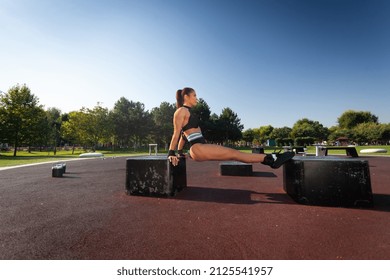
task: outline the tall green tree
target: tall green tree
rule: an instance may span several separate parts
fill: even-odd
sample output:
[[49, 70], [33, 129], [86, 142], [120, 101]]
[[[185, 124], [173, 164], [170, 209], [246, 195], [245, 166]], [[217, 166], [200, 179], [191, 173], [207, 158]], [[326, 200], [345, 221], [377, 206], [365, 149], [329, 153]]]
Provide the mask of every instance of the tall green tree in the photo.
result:
[[262, 145], [263, 143], [260, 139], [260, 128], [253, 128], [254, 135], [253, 144], [256, 145]]
[[381, 129], [381, 144], [390, 144], [390, 123], [385, 123], [387, 124], [381, 124], [380, 131]]
[[219, 117], [219, 120], [218, 125], [221, 129], [224, 142], [225, 143], [234, 142], [239, 140], [242, 139], [242, 131], [244, 127], [241, 123], [241, 121], [238, 117], [238, 116], [232, 109], [228, 108], [224, 108], [221, 113]]
[[380, 132], [379, 125], [375, 123], [371, 122], [367, 122], [365, 123], [360, 123], [353, 128], [353, 137], [354, 141], [355, 141], [362, 144], [363, 143], [373, 143], [379, 140], [380, 138]]
[[153, 130], [153, 121], [151, 116], [149, 112], [145, 111], [145, 107], [143, 103], [130, 101], [124, 97], [121, 97], [115, 104], [113, 109], [111, 113], [115, 135], [121, 145], [128, 146], [132, 144], [135, 148], [141, 144], [141, 142], [146, 141], [147, 136], [151, 134], [151, 130]]
[[26, 144], [26, 142], [31, 142], [31, 138], [37, 129], [37, 116], [39, 117], [43, 107], [39, 105], [39, 100], [31, 91], [26, 85], [17, 85], [13, 87], [6, 93], [1, 94], [0, 99], [0, 118], [3, 125], [3, 141], [5, 140], [14, 147], [14, 151], [13, 155], [16, 156], [18, 147], [22, 144]]
[[121, 146], [125, 146], [129, 145], [131, 134], [132, 136], [132, 127], [133, 125], [129, 116], [129, 112], [132, 108], [131, 109], [132, 105], [130, 101], [124, 97], [121, 97], [114, 105], [114, 107], [110, 113], [110, 116], [112, 120], [114, 131], [115, 137], [120, 147]]
[[36, 108], [34, 113], [34, 117], [31, 121], [30, 126], [34, 128], [26, 136], [25, 144], [27, 144], [29, 148], [29, 152], [31, 152], [31, 148], [34, 146], [39, 146], [41, 150], [42, 147], [47, 145], [50, 138], [51, 131], [46, 112], [43, 108]]
[[82, 145], [92, 147], [94, 151], [100, 143], [104, 143], [109, 142], [112, 134], [112, 125], [109, 116], [108, 109], [97, 105], [93, 109], [83, 108], [79, 111], [70, 112], [68, 116], [68, 120], [62, 123], [62, 132], [64, 137], [78, 143]]
[[167, 102], [162, 102], [159, 107], [156, 107], [151, 110], [151, 116], [153, 120], [154, 124], [154, 129], [151, 129], [150, 132], [158, 144], [162, 144], [166, 146], [169, 145], [172, 136], [173, 128], [173, 116], [176, 109], [175, 104], [171, 104]]
[[61, 137], [62, 114], [60, 109], [53, 107], [52, 108], [48, 108], [46, 112], [49, 129], [47, 137], [49, 138], [48, 141], [52, 143], [49, 144], [53, 145], [53, 151], [55, 156], [57, 151], [57, 146], [59, 145]]
[[343, 113], [338, 119], [338, 123], [340, 128], [347, 129], [351, 129], [362, 123], [378, 123], [378, 117], [367, 111], [360, 111], [348, 110]]
[[204, 134], [208, 142], [220, 144], [222, 145], [224, 141], [225, 138], [224, 133], [224, 128], [220, 120], [218, 115], [214, 113], [212, 113], [209, 120], [208, 124], [206, 128], [202, 127], [202, 131]]
[[370, 144], [377, 145], [382, 143], [386, 143], [386, 140], [389, 139], [389, 132], [388, 128], [389, 127], [384, 124], [379, 124], [372, 122], [368, 122], [364, 123], [361, 123], [354, 127], [353, 130], [353, 140], [360, 144]]
[[246, 143], [246, 145], [251, 144], [249, 143], [253, 143], [253, 141], [255, 138], [255, 133], [253, 129], [248, 129], [244, 131], [243, 130], [242, 137], [243, 139]]
[[298, 120], [294, 125], [291, 132], [291, 137], [294, 138], [298, 138], [311, 137], [317, 140], [321, 141], [327, 139], [329, 133], [328, 129], [321, 124], [317, 121], [310, 120], [306, 118], [305, 118]]
[[2, 108], [0, 108], [0, 147], [1, 149], [1, 145], [7, 142], [7, 140], [5, 134], [5, 128], [6, 124], [4, 116], [3, 118], [4, 113], [4, 109]]
[[287, 126], [280, 128], [274, 128], [270, 134], [271, 135], [269, 135], [271, 139], [280, 139], [289, 138], [292, 130], [290, 127], [285, 127]]
[[84, 120], [84, 115], [85, 113], [78, 111], [72, 111], [67, 114], [67, 120], [62, 123], [61, 130], [61, 137], [65, 138], [69, 142], [73, 144], [72, 154], [73, 153], [74, 153], [76, 143], [77, 144], [85, 145], [84, 144], [85, 139], [84, 141], [82, 134], [82, 128], [81, 130], [82, 125], [85, 121]]
[[111, 120], [109, 116], [109, 111], [107, 108], [103, 107], [99, 103], [92, 109], [87, 109], [87, 114], [89, 123], [88, 130], [89, 135], [93, 142], [94, 149], [96, 149], [99, 144], [104, 144], [110, 142], [113, 131]]
[[62, 128], [61, 132], [63, 137], [72, 141], [74, 145], [79, 144], [85, 146], [89, 145], [88, 137], [86, 134], [87, 128], [86, 130], [88, 120], [87, 119], [86, 113], [83, 109], [79, 111], [73, 111], [68, 114], [68, 120], [62, 124]]

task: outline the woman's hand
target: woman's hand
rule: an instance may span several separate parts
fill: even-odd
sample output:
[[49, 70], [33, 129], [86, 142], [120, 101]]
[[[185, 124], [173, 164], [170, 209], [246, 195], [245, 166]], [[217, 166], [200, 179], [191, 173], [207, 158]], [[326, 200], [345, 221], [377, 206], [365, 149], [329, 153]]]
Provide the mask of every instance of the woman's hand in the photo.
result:
[[173, 166], [177, 166], [179, 162], [179, 158], [175, 155], [176, 156], [169, 156], [168, 158], [170, 162], [171, 162]]

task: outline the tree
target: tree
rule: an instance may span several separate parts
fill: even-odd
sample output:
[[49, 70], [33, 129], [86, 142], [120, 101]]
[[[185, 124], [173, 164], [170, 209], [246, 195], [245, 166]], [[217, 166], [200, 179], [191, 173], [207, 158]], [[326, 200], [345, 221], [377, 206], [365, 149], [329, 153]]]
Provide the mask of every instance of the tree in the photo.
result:
[[311, 137], [317, 140], [321, 141], [327, 139], [329, 133], [328, 129], [321, 124], [317, 121], [313, 121], [306, 118], [297, 121], [294, 125], [291, 132], [291, 137], [294, 138], [298, 138]]
[[62, 123], [61, 130], [61, 137], [65, 138], [66, 139], [73, 144], [72, 155], [74, 152], [76, 143], [81, 144], [83, 144], [83, 142], [81, 130], [79, 127], [81, 124], [83, 119], [83, 115], [84, 113], [76, 111], [73, 111], [67, 114], [67, 120]]
[[105, 143], [109, 141], [112, 134], [110, 118], [109, 119], [108, 109], [101, 107], [99, 104], [92, 109], [82, 108], [80, 111], [70, 112], [68, 117], [68, 121], [62, 123], [62, 132], [64, 137], [72, 140], [81, 144], [85, 146], [92, 146], [94, 151], [99, 143]]
[[92, 142], [95, 151], [99, 143], [103, 143], [102, 144], [110, 142], [111, 137], [113, 134], [111, 119], [109, 117], [109, 113], [108, 109], [103, 107], [99, 103], [92, 109], [87, 109], [87, 115], [89, 124], [88, 129], [88, 133]]
[[50, 140], [50, 135], [51, 131], [46, 112], [43, 108], [36, 108], [34, 114], [34, 118], [30, 121], [30, 126], [34, 128], [28, 134], [25, 138], [25, 142], [28, 146], [29, 148], [29, 152], [31, 152], [32, 145], [33, 146], [38, 146], [42, 149], [42, 146], [47, 145], [49, 138]]
[[382, 144], [386, 144], [386, 145], [390, 143], [390, 123], [386, 123], [388, 124], [381, 124], [380, 127], [381, 134], [380, 139]]
[[247, 143], [252, 143], [255, 138], [255, 131], [252, 129], [248, 129], [246, 130], [242, 133], [242, 137], [246, 144], [247, 145], [249, 144]]
[[120, 146], [125, 145], [126, 147], [129, 143], [129, 140], [132, 134], [132, 124], [131, 124], [128, 112], [131, 110], [131, 102], [124, 97], [121, 97], [114, 105], [113, 109], [110, 113], [110, 118], [112, 119], [114, 131], [114, 134]]
[[242, 139], [242, 135], [241, 131], [242, 131], [244, 127], [240, 124], [241, 120], [238, 117], [236, 113], [235, 113], [229, 108], [224, 108], [222, 111], [221, 115], [219, 116], [219, 120], [218, 124], [220, 128], [221, 128], [223, 132], [222, 136], [225, 143], [238, 141], [238, 140]]
[[382, 137], [384, 130], [385, 127], [380, 124], [379, 124], [372, 122], [367, 122], [365, 123], [361, 123], [354, 127], [353, 130], [353, 140], [361, 144], [366, 144], [364, 143], [373, 144], [377, 144], [381, 141], [383, 137]]
[[77, 143], [83, 145], [88, 145], [88, 142], [87, 137], [85, 133], [86, 129], [83, 127], [87, 126], [87, 120], [86, 113], [83, 111], [73, 111], [68, 114], [68, 120], [62, 124], [62, 136], [70, 140], [75, 144]]
[[293, 140], [290, 137], [290, 136], [292, 129], [288, 127], [283, 127], [281, 128], [274, 128], [270, 134], [269, 137], [270, 139], [274, 139], [276, 141], [276, 145], [281, 146], [285, 145], [289, 145], [291, 144]]
[[351, 129], [362, 123], [378, 123], [378, 117], [374, 115], [367, 111], [360, 111], [348, 110], [343, 113], [338, 119], [338, 123], [340, 128], [349, 129]]
[[25, 142], [31, 142], [31, 137], [37, 129], [37, 125], [42, 108], [39, 104], [39, 100], [30, 90], [26, 85], [16, 85], [9, 90], [8, 93], [5, 93], [0, 96], [0, 106], [1, 110], [0, 114], [0, 118], [3, 125], [3, 140], [13, 145], [14, 149], [13, 155], [16, 156], [18, 147]]
[[6, 133], [5, 126], [6, 128], [5, 109], [2, 107], [0, 107], [0, 145], [7, 142]]
[[172, 136], [173, 128], [173, 116], [176, 109], [175, 105], [167, 102], [162, 102], [159, 107], [153, 108], [150, 113], [154, 123], [154, 129], [150, 132], [157, 141], [155, 142], [159, 143], [160, 142], [166, 146], [169, 145]]
[[338, 141], [336, 140], [341, 137], [345, 137], [349, 139], [353, 138], [353, 133], [352, 129], [341, 128], [338, 126], [334, 126], [330, 128], [329, 129], [329, 133], [328, 140], [332, 142]]
[[145, 107], [143, 103], [130, 101], [123, 97], [115, 103], [114, 108], [111, 113], [111, 118], [113, 122], [113, 126], [115, 135], [121, 145], [127, 146], [133, 144], [135, 148], [150, 134], [153, 129], [153, 121], [151, 116], [149, 112], [145, 111]]
[[258, 134], [259, 132], [259, 137], [260, 143], [265, 143], [268, 139], [272, 138], [270, 136], [272, 132], [274, 129], [274, 127], [270, 125], [266, 126], [261, 126], [259, 129]]
[[269, 137], [272, 139], [282, 139], [289, 138], [291, 133], [292, 129], [288, 127], [284, 127], [280, 128], [274, 128], [270, 134]]
[[207, 140], [208, 141], [212, 143], [223, 144], [225, 138], [224, 137], [225, 133], [224, 132], [224, 128], [218, 116], [214, 113], [210, 115], [210, 119], [208, 124], [208, 128], [204, 129], [202, 126], [202, 132], [205, 136]]
[[49, 129], [48, 134], [48, 141], [52, 141], [52, 143], [54, 147], [54, 155], [56, 155], [57, 147], [60, 141], [60, 135], [61, 131], [62, 119], [61, 110], [53, 107], [54, 108], [49, 108], [46, 112]]
[[260, 128], [253, 128], [254, 137], [253, 142], [254, 145], [262, 145], [263, 143], [260, 139]]

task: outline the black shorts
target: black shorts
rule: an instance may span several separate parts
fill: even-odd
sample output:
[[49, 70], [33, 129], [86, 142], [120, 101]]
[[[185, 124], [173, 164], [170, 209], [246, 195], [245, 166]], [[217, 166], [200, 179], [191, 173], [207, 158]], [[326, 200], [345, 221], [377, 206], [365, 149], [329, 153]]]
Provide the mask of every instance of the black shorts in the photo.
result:
[[193, 141], [189, 141], [190, 146], [194, 145], [195, 144], [202, 143], [200, 144], [205, 144], [206, 142], [205, 138], [203, 137], [199, 137], [201, 138], [194, 139]]

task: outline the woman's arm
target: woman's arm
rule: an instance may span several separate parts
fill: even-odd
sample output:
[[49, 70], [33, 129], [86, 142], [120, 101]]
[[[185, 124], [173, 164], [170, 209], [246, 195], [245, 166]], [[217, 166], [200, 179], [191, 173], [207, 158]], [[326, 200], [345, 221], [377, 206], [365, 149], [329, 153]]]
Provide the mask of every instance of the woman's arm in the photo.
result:
[[173, 120], [174, 129], [170, 144], [169, 149], [170, 150], [176, 150], [179, 140], [179, 139], [181, 135], [181, 131], [184, 117], [180, 109], [175, 112]]
[[184, 134], [182, 133], [181, 132], [181, 136], [179, 140], [178, 147], [178, 155], [180, 156], [184, 156], [183, 150], [184, 146], [187, 141], [187, 140]]
[[175, 151], [177, 147], [179, 140], [181, 136], [181, 128], [182, 130], [185, 115], [185, 111], [184, 111], [180, 108], [175, 112], [173, 120], [174, 129], [169, 148], [168, 159], [172, 162], [173, 166], [178, 164], [178, 159], [176, 155], [175, 156]]

